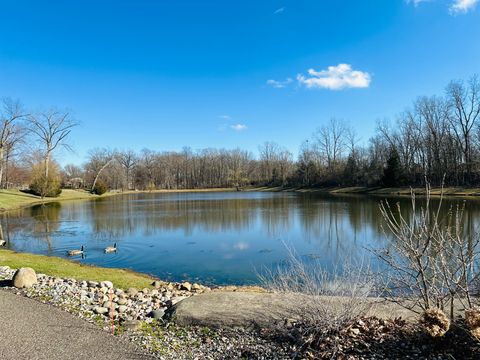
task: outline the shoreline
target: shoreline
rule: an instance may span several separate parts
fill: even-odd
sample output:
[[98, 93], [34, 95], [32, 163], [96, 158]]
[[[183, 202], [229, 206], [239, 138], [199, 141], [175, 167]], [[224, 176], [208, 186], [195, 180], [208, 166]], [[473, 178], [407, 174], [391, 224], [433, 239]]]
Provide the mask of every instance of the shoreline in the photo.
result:
[[[422, 196], [426, 195], [426, 189], [423, 187], [401, 187], [395, 188], [373, 187], [310, 187], [306, 188], [300, 187], [254, 187], [245, 189], [244, 191], [277, 192], [288, 192], [309, 193], [332, 194], [366, 195], [379, 196], [410, 196], [412, 192], [416, 195]], [[442, 189], [441, 187], [433, 187], [431, 190], [431, 196], [440, 196], [442, 195], [448, 197], [462, 197], [473, 198], [480, 197], [480, 188], [454, 187], [446, 187]]]
[[[33, 206], [51, 203], [68, 201], [89, 200], [93, 200], [115, 196], [123, 195], [136, 194], [161, 193], [189, 193], [212, 192], [236, 192], [236, 188], [212, 188], [210, 189], [174, 189], [144, 190], [138, 191], [134, 190], [122, 191], [110, 191], [101, 195], [92, 194], [84, 190], [62, 189], [62, 194], [55, 198], [41, 198], [32, 194], [24, 193], [17, 189], [7, 190], [0, 190], [0, 214], [10, 211], [19, 210]], [[8, 199], [2, 201], [2, 196], [5, 196], [11, 199], [14, 204], [5, 206], [5, 203], [8, 203]]]
[[[0, 190], [0, 214], [10, 211], [19, 210], [33, 206], [57, 202], [87, 200], [92, 200], [117, 196], [133, 194], [146, 194], [193, 193], [228, 192], [237, 192], [237, 188], [201, 188], [197, 189], [169, 189], [145, 190], [110, 191], [102, 195], [95, 195], [83, 190], [63, 189], [61, 195], [56, 198], [41, 198], [15, 189], [9, 190]], [[261, 187], [248, 187], [244, 188], [239, 192], [285, 192], [306, 193], [362, 195], [381, 196], [400, 196], [398, 197], [410, 196], [412, 191], [415, 195], [423, 196], [426, 195], [426, 189], [421, 187], [402, 187], [394, 188], [372, 187], [283, 187], [279, 186], [275, 187], [263, 186]], [[448, 197], [480, 198], [480, 188], [456, 187], [447, 187], [443, 188], [437, 187], [431, 188], [431, 195], [436, 197], [442, 195]]]
[[[131, 287], [142, 288], [153, 288], [155, 282], [165, 284], [172, 283], [176, 283], [180, 284], [189, 282], [189, 280], [176, 281], [163, 279], [153, 275], [124, 268], [112, 268], [89, 264], [85, 264], [78, 262], [74, 259], [23, 252], [18, 252], [8, 249], [0, 248], [0, 266], [8, 266], [11, 268], [30, 267], [41, 273], [64, 278], [74, 279], [78, 281], [87, 280], [102, 281], [107, 278], [113, 282], [115, 286], [124, 289]], [[236, 291], [238, 290], [250, 292], [265, 292], [266, 290], [259, 285], [252, 285], [244, 284], [226, 285], [210, 284], [199, 282], [199, 286], [228, 291]]]
[[[304, 298], [301, 294], [283, 293], [251, 294], [244, 292], [223, 291], [194, 284], [176, 283], [161, 283], [151, 288], [130, 288], [126, 290], [117, 287], [107, 278], [102, 281], [82, 280], [53, 276], [25, 268], [21, 270], [0, 265], [0, 302], [10, 299], [11, 304], [22, 306], [22, 302], [14, 300], [13, 295], [28, 298], [40, 303], [31, 302], [31, 307], [37, 310], [45, 304], [55, 307], [83, 320], [92, 323], [115, 336], [124, 338], [153, 358], [164, 359], [190, 359], [195, 358], [224, 359], [227, 352], [233, 356], [227, 358], [275, 359], [328, 358], [339, 357], [353, 359], [378, 358], [434, 358], [442, 359], [445, 352], [456, 358], [473, 359], [480, 346], [464, 328], [451, 327], [440, 343], [438, 339], [427, 337], [416, 316], [409, 319], [403, 317], [405, 309], [398, 315], [399, 307], [392, 303], [384, 303], [382, 299], [357, 297], [353, 300], [354, 308], [347, 310], [340, 303], [350, 304], [353, 299], [330, 296], [309, 303], [308, 307], [317, 314], [318, 309], [321, 317], [315, 331], [323, 328], [323, 322], [337, 321], [323, 334], [304, 333], [306, 325], [312, 324], [302, 316], [304, 309], [297, 304]], [[338, 320], [332, 317], [335, 313], [346, 318]], [[50, 341], [55, 341], [59, 335], [55, 334]], [[316, 335], [315, 343], [310, 339]], [[50, 312], [45, 307], [41, 311]]]

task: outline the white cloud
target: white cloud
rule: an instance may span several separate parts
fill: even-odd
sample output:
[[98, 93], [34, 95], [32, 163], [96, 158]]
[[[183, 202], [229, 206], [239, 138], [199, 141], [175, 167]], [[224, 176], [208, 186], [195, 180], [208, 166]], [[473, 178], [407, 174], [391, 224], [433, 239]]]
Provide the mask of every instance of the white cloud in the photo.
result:
[[219, 115], [218, 117], [221, 119], [226, 120], [230, 120], [231, 118], [231, 116], [227, 115]]
[[230, 128], [233, 130], [238, 131], [242, 131], [247, 130], [247, 126], [244, 124], [243, 124], [237, 123], [239, 124], [230, 125]]
[[[474, 9], [479, 2], [480, 0], [451, 0], [451, 4], [449, 7], [450, 13], [455, 15], [456, 14], [466, 13]], [[420, 3], [435, 1], [433, 0], [406, 0], [404, 1], [408, 4], [412, 4], [417, 7]]]
[[275, 88], [284, 88], [289, 84], [293, 82], [293, 79], [289, 78], [288, 77], [285, 81], [269, 80], [266, 83], [271, 86]]
[[429, 2], [433, 0], [405, 0], [407, 4], [413, 4], [415, 7], [424, 2]]
[[371, 77], [369, 73], [352, 69], [351, 65], [347, 64], [340, 64], [336, 66], [330, 66], [325, 70], [317, 71], [313, 69], [308, 69], [308, 76], [300, 74], [297, 77], [298, 83], [308, 88], [322, 88], [332, 90], [341, 90], [347, 88], [365, 88], [369, 87], [371, 81]]
[[452, 5], [450, 7], [450, 12], [454, 14], [465, 13], [475, 8], [479, 1], [480, 0], [454, 0]]
[[285, 11], [285, 7], [282, 7], [278, 9], [274, 12], [275, 15], [283, 13]]

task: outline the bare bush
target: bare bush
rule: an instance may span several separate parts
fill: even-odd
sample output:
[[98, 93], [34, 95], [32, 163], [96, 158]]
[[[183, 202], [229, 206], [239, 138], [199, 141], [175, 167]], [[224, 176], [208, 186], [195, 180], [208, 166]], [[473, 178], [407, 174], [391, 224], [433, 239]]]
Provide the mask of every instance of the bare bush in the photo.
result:
[[432, 308], [426, 310], [423, 314], [421, 321], [426, 331], [430, 336], [435, 337], [439, 337], [444, 336], [450, 327], [450, 321], [448, 317], [442, 310], [436, 308]]
[[454, 303], [458, 301], [464, 308], [471, 308], [474, 304], [474, 286], [479, 277], [479, 236], [466, 236], [463, 232], [463, 206], [451, 207], [445, 217], [440, 218], [443, 196], [440, 196], [440, 202], [436, 208], [432, 207], [430, 186], [427, 184], [425, 206], [418, 208], [415, 193], [411, 194], [412, 215], [408, 218], [404, 216], [398, 203], [392, 208], [388, 201], [381, 202], [380, 208], [388, 229], [385, 233], [393, 235], [388, 248], [374, 252], [387, 265], [388, 269], [382, 276], [388, 275], [388, 283], [382, 288], [387, 298], [416, 312], [424, 311], [435, 308], [445, 311], [449, 310], [450, 318], [454, 317]]
[[465, 321], [467, 325], [467, 326], [471, 333], [476, 339], [480, 340], [480, 308], [476, 307], [475, 307], [465, 311]]
[[355, 320], [365, 316], [375, 303], [367, 298], [371, 293], [373, 285], [368, 267], [362, 266], [348, 266], [343, 264], [341, 270], [330, 272], [325, 269], [317, 259], [306, 261], [296, 254], [292, 249], [288, 248], [288, 257], [287, 261], [273, 270], [267, 270], [259, 276], [264, 287], [273, 292], [277, 292], [291, 296], [291, 300], [295, 305], [290, 316], [293, 318], [288, 321], [294, 323], [295, 332], [290, 331], [289, 326], [285, 326], [282, 330], [287, 332], [289, 337], [294, 337], [295, 341], [300, 342], [301, 346], [317, 348], [327, 337], [341, 339], [335, 336], [342, 331], [348, 330]]

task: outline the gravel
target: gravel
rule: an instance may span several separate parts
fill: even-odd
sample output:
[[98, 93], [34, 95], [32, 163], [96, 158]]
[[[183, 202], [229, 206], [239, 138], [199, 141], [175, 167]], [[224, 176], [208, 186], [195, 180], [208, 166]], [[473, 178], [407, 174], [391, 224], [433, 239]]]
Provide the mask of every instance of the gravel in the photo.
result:
[[8, 283], [12, 278], [16, 270], [5, 266], [0, 266], [0, 280], [6, 289], [16, 294], [58, 307], [85, 320], [98, 325], [106, 331], [112, 331], [113, 322], [116, 335], [126, 337], [136, 345], [146, 349], [151, 355], [161, 359], [236, 359], [240, 358], [257, 359], [287, 359], [292, 358], [290, 346], [276, 342], [267, 336], [260, 336], [256, 330], [239, 328], [214, 330], [203, 327], [180, 327], [163, 319], [165, 313], [174, 305], [185, 298], [210, 291], [210, 288], [198, 284], [154, 282], [155, 289], [137, 289], [131, 288], [126, 291], [114, 287], [110, 281], [80, 281], [49, 276], [44, 274], [37, 274], [37, 283], [28, 288], [22, 289], [15, 288]]
[[[333, 359], [428, 359], [443, 360], [455, 358], [478, 359], [480, 352], [480, 341], [473, 340], [461, 325], [455, 327], [439, 340], [426, 337], [415, 324], [398, 319], [388, 320], [372, 317], [357, 319], [344, 329], [331, 333], [326, 329], [314, 333], [301, 323], [291, 322], [280, 329], [245, 328], [230, 326], [217, 329], [197, 326], [180, 326], [165, 319], [172, 306], [186, 298], [213, 290], [200, 284], [154, 282], [154, 289], [118, 289], [108, 280], [98, 282], [59, 278], [37, 273], [37, 283], [28, 288], [19, 289], [11, 286], [11, 280], [16, 270], [0, 265], [0, 285], [12, 293], [55, 306], [111, 332], [113, 324], [115, 335], [130, 340], [135, 349], [140, 347], [151, 356], [160, 359]], [[89, 336], [100, 337], [92, 332]]]

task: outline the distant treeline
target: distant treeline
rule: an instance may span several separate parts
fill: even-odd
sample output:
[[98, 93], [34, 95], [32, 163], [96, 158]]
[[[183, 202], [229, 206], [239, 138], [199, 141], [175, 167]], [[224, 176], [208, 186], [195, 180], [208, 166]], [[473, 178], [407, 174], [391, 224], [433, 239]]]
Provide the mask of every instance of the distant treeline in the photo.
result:
[[193, 150], [189, 148], [174, 152], [145, 149], [138, 153], [128, 150], [92, 149], [83, 165], [68, 165], [61, 169], [54, 163], [53, 154], [59, 146], [67, 146], [71, 130], [76, 124], [66, 112], [53, 111], [30, 115], [19, 103], [6, 99], [0, 121], [0, 179], [2, 187], [26, 186], [39, 172], [46, 179], [57, 176], [66, 187], [93, 189], [98, 183], [109, 189], [176, 189], [230, 187], [242, 187], [247, 185], [308, 187], [325, 186], [383, 186], [422, 185], [426, 178], [433, 185], [444, 183], [451, 186], [480, 186], [480, 83], [477, 75], [466, 81], [457, 80], [450, 82], [441, 96], [419, 97], [391, 123], [379, 122], [375, 134], [366, 145], [360, 145], [355, 130], [342, 120], [333, 118], [325, 125], [316, 130], [301, 146], [297, 160], [284, 146], [268, 141], [259, 146], [258, 155], [239, 149], [213, 149]]

